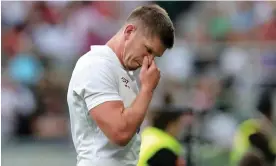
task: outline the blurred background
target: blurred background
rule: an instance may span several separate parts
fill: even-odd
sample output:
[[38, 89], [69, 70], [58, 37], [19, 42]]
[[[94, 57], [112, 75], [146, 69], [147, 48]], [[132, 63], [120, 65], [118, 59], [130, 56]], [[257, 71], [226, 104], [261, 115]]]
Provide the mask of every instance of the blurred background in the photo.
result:
[[[188, 118], [191, 124], [188, 131], [184, 125], [179, 135], [184, 148], [188, 146], [185, 138], [189, 132], [197, 137], [188, 145], [192, 147], [191, 157], [195, 166], [225, 166], [228, 162], [235, 130], [242, 121], [257, 116], [256, 105], [262, 91], [268, 88], [272, 93], [276, 83], [276, 3], [268, 1], [248, 2], [198, 2], [194, 1], [184, 2], [162, 1], [158, 2], [134, 1], [125, 2], [75, 1], [42, 1], [38, 2], [24, 1], [19, 2], [5, 1], [1, 3], [1, 120], [2, 166], [30, 166], [34, 165], [47, 166], [76, 166], [76, 156], [70, 133], [70, 125], [66, 97], [68, 83], [76, 61], [79, 57], [90, 49], [90, 45], [105, 44], [110, 37], [115, 34], [132, 10], [137, 6], [152, 3], [156, 3], [167, 10], [174, 23], [176, 30], [176, 41], [175, 46], [172, 50], [166, 51], [163, 57], [156, 61], [162, 72], [162, 76], [152, 101], [148, 115], [142, 127], [150, 125], [154, 112], [160, 108], [169, 105], [181, 108], [192, 108], [194, 115]], [[276, 107], [276, 96], [274, 91], [272, 97], [274, 112]]]

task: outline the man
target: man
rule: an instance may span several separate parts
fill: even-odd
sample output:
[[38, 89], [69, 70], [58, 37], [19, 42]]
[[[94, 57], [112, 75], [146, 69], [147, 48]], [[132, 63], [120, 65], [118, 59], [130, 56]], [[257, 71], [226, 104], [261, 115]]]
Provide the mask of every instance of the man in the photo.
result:
[[249, 141], [252, 147], [250, 149], [241, 159], [238, 166], [274, 166], [275, 164], [275, 159], [276, 155], [275, 155], [270, 147], [268, 138], [267, 137], [267, 136], [260, 132], [258, 132], [249, 136]]
[[[147, 111], [150, 102], [152, 98], [153, 92], [157, 85], [160, 77], [160, 72], [154, 61], [154, 57], [160, 57], [166, 49], [172, 48], [174, 43], [174, 27], [166, 11], [160, 7], [155, 5], [137, 7], [130, 15], [121, 29], [104, 46], [92, 46], [90, 51], [81, 57], [78, 61], [74, 69], [69, 85], [67, 99], [69, 107], [70, 115], [72, 137], [77, 153], [77, 166], [136, 166], [138, 161], [141, 141], [138, 131]], [[140, 76], [141, 90], [138, 93], [136, 81], [133, 79], [132, 71], [141, 67]]]
[[138, 165], [139, 166], [184, 166], [184, 160], [180, 157], [184, 155], [183, 150], [181, 143], [177, 139], [177, 138], [185, 126], [189, 125], [192, 119], [192, 115], [190, 110], [184, 113], [182, 109], [172, 108], [166, 108], [156, 113], [152, 121], [153, 126], [145, 128], [142, 133], [142, 143], [141, 148], [140, 159]]
[[[273, 91], [268, 89], [261, 94], [260, 99], [257, 106], [257, 109], [260, 113], [260, 118], [253, 119], [249, 119], [243, 122], [239, 127], [234, 138], [233, 143], [232, 151], [230, 154], [230, 161], [233, 166], [240, 162], [241, 163], [247, 163], [251, 161], [256, 159], [256, 156], [260, 158], [269, 165], [273, 165], [275, 161], [276, 157], [276, 145], [274, 132], [273, 119], [273, 108], [272, 97]], [[247, 164], [240, 164], [241, 166]]]

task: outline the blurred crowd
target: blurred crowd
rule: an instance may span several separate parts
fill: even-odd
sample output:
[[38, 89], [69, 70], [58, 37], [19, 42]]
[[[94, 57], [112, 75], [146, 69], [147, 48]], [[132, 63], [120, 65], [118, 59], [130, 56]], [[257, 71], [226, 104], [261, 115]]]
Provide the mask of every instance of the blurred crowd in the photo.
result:
[[[152, 112], [166, 104], [170, 104], [178, 107], [190, 107], [197, 113], [207, 115], [202, 119], [199, 115], [200, 123], [195, 122], [204, 138], [226, 147], [230, 146], [234, 131], [240, 121], [254, 115], [255, 104], [261, 89], [275, 87], [276, 81], [275, 73], [276, 69], [276, 3], [268, 1], [244, 2], [169, 2], [161, 1], [156, 3], [165, 8], [172, 18], [176, 28], [176, 42], [174, 48], [165, 52], [164, 56], [156, 61], [160, 67], [162, 77], [151, 104]], [[1, 3], [1, 42], [1, 70], [2, 87], [1, 96], [2, 141], [7, 141], [13, 138], [19, 138], [30, 137], [38, 139], [66, 139], [70, 137], [66, 95], [68, 83], [75, 63], [80, 56], [89, 50], [91, 45], [105, 44], [110, 37], [115, 34], [129, 14], [135, 7], [154, 2], [139, 1], [114, 1], [110, 2], [90, 1], [81, 2], [59, 1], [22, 1], [18, 2], [6, 1]], [[150, 125], [150, 118], [146, 119], [144, 126]]]

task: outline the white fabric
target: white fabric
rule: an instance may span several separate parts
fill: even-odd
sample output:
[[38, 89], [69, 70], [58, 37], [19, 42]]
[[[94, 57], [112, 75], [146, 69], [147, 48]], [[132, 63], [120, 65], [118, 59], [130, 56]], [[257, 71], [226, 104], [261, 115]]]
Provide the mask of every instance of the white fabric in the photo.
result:
[[89, 110], [107, 101], [122, 100], [125, 107], [130, 106], [136, 96], [138, 89], [135, 79], [126, 71], [123, 68], [114, 52], [107, 46], [92, 46], [90, 51], [81, 57], [78, 61], [73, 72], [69, 85], [67, 99], [69, 107], [70, 115], [72, 137], [78, 156], [78, 166], [104, 165], [105, 166], [134, 166], [137, 164], [141, 141], [139, 134], [136, 134], [129, 143], [124, 148], [117, 145], [110, 143], [108, 139], [89, 115]]

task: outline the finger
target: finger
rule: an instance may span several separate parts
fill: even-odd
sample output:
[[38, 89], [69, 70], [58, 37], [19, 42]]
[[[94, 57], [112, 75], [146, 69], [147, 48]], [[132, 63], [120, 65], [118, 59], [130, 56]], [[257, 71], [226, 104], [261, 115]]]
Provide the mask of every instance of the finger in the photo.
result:
[[153, 60], [151, 64], [150, 68], [156, 68], [157, 67], [155, 61]]
[[141, 71], [146, 71], [147, 70], [149, 65], [148, 58], [146, 57], [144, 57], [142, 65]]
[[159, 68], [157, 68], [158, 74], [159, 72], [159, 77], [161, 77], [161, 72]]

